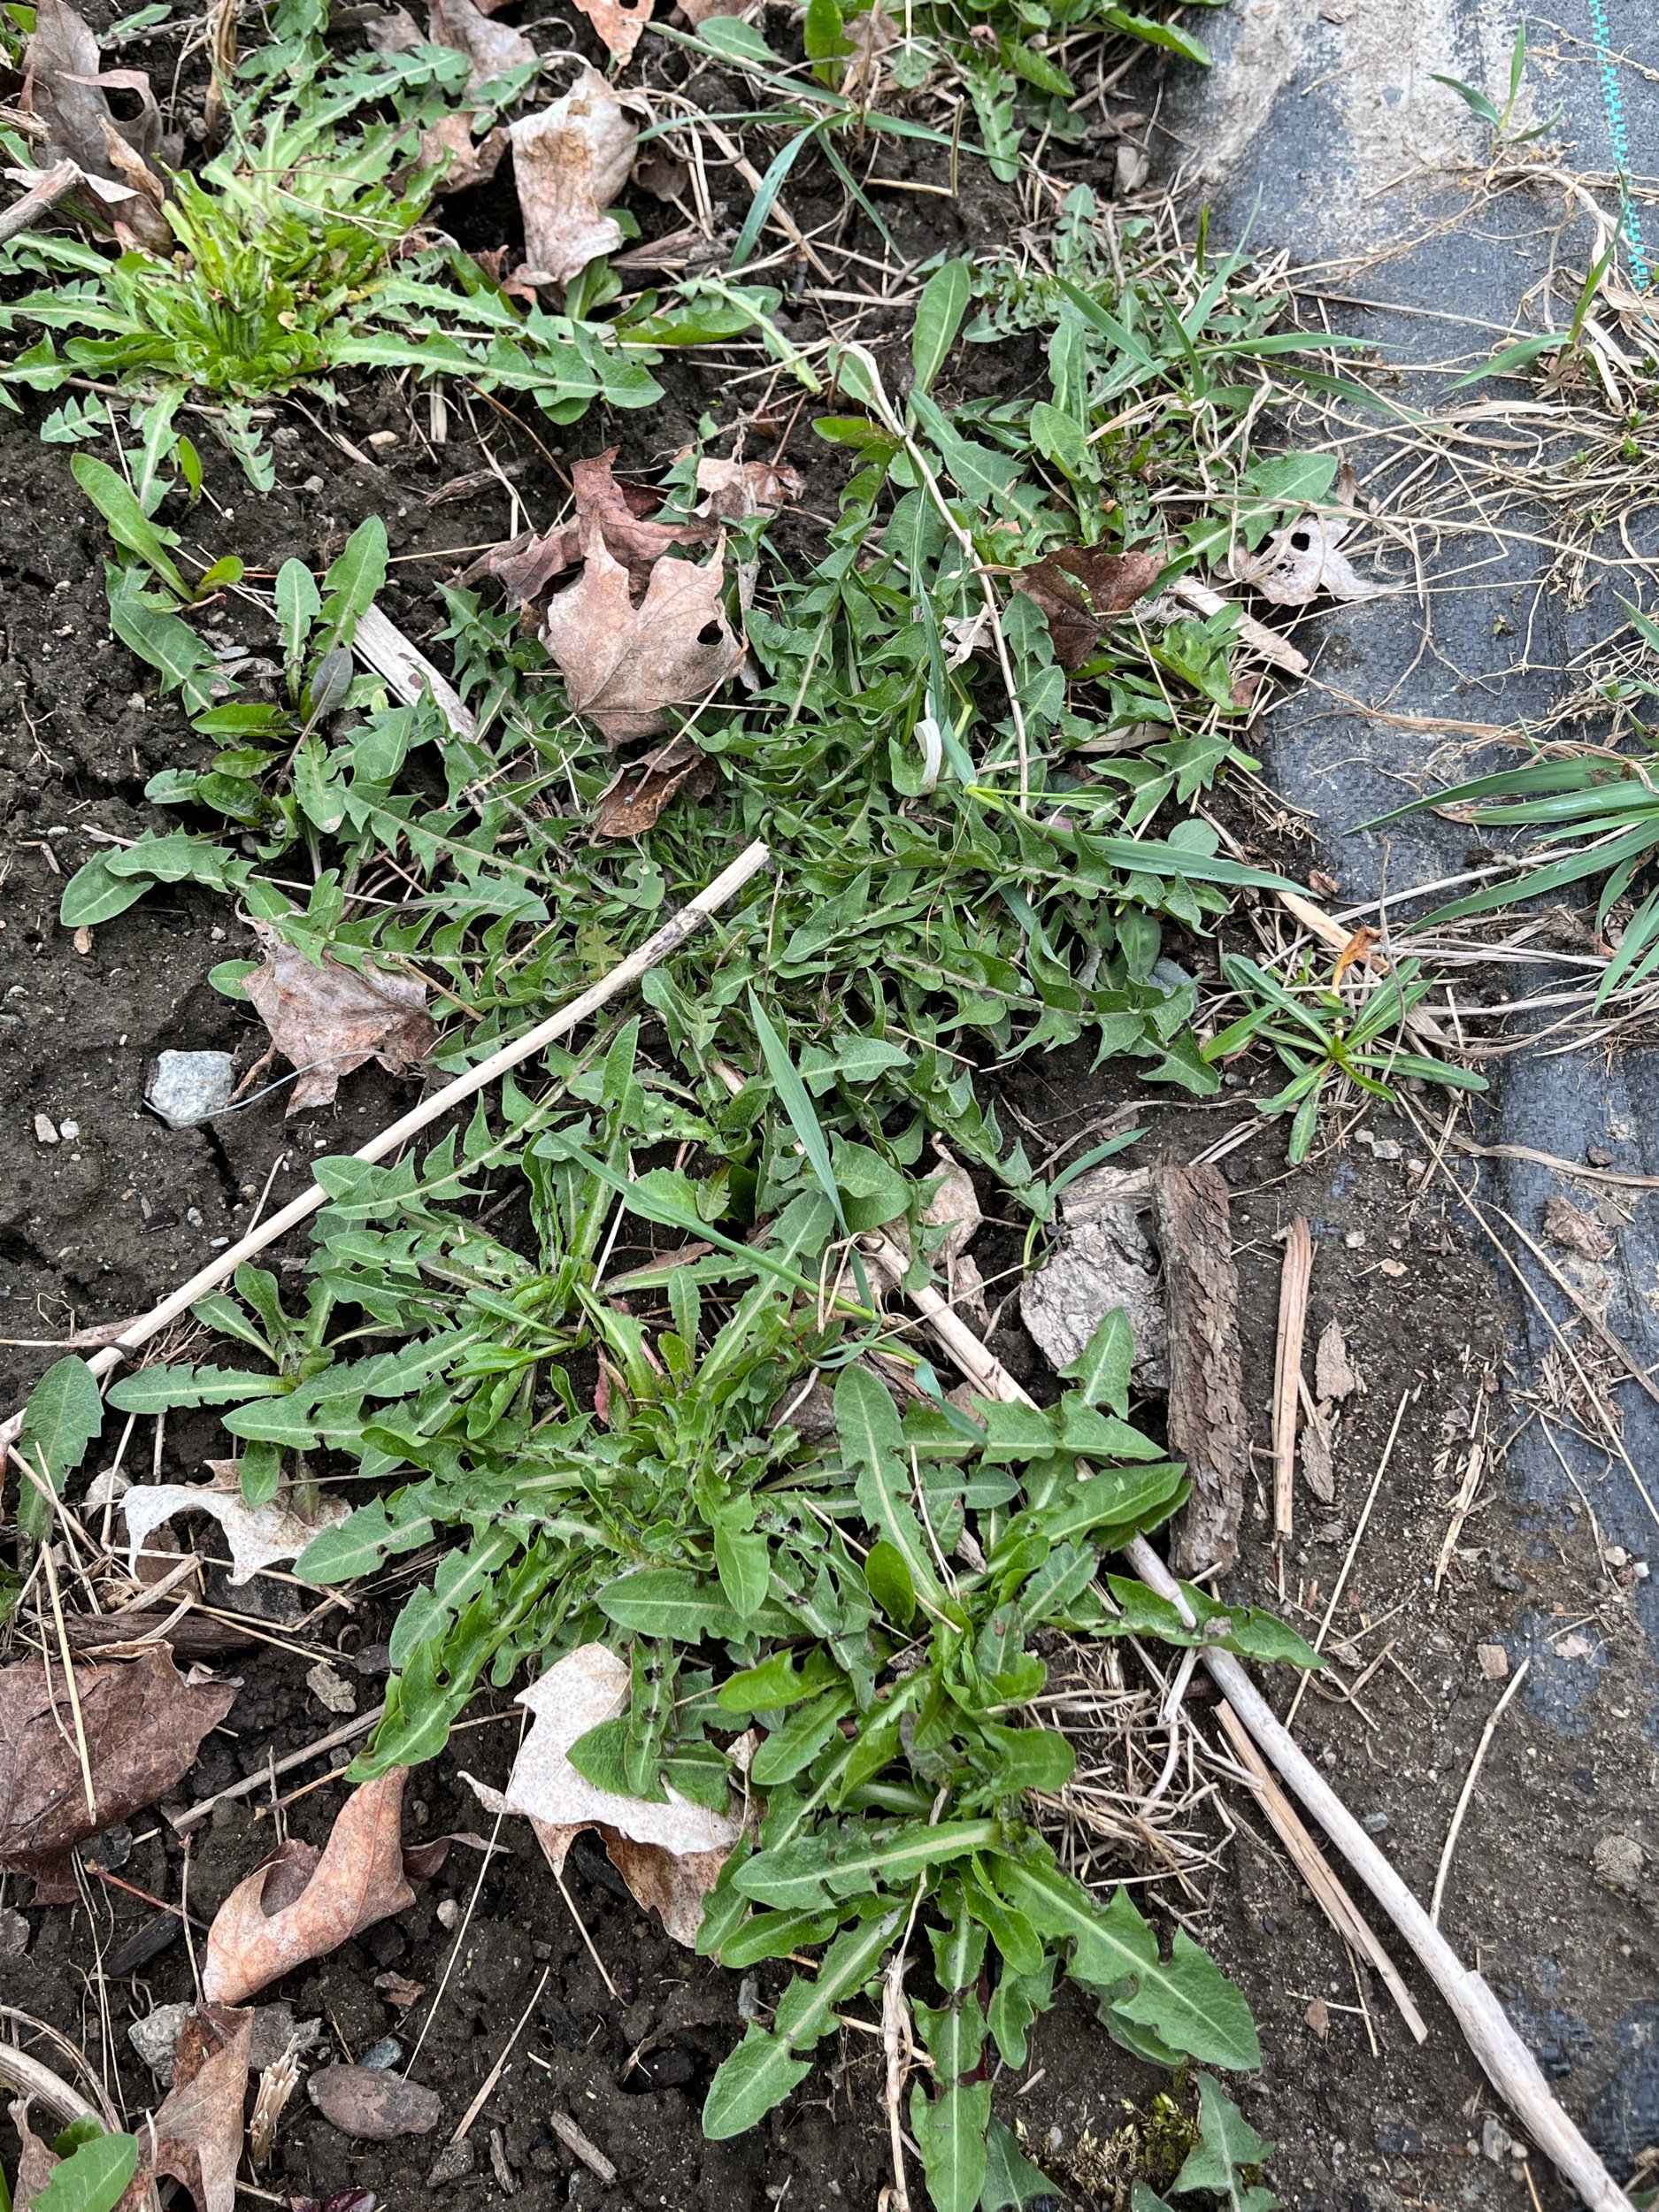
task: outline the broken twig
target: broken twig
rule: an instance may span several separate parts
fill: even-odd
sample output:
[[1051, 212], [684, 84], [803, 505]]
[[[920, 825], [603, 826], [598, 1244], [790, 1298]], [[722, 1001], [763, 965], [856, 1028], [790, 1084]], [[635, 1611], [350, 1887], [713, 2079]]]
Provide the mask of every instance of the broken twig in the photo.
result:
[[1152, 1171], [1152, 1187], [1167, 1304], [1169, 1343], [1169, 1433], [1172, 1449], [1187, 1462], [1193, 1491], [1177, 1528], [1174, 1559], [1179, 1572], [1188, 1578], [1203, 1571], [1227, 1571], [1236, 1563], [1248, 1448], [1238, 1321], [1238, 1283], [1231, 1249], [1227, 1186], [1216, 1166], [1202, 1164], [1185, 1169], [1162, 1165]]
[[1275, 1350], [1275, 1377], [1272, 1417], [1272, 1449], [1274, 1463], [1273, 1522], [1275, 1554], [1280, 1596], [1284, 1594], [1284, 1548], [1293, 1532], [1298, 1394], [1313, 1248], [1306, 1218], [1297, 1216], [1286, 1234], [1280, 1287]]

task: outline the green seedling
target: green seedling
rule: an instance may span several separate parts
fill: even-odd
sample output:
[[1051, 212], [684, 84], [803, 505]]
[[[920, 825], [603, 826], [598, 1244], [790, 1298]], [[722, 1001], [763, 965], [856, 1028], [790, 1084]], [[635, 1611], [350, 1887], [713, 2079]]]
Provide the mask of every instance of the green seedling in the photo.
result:
[[1296, 1166], [1307, 1159], [1317, 1131], [1319, 1110], [1329, 1092], [1347, 1083], [1366, 1094], [1392, 1103], [1397, 1081], [1410, 1077], [1455, 1089], [1480, 1093], [1489, 1087], [1485, 1077], [1425, 1054], [1402, 1048], [1399, 1037], [1411, 1011], [1433, 988], [1413, 961], [1402, 962], [1354, 1007], [1339, 989], [1307, 976], [1289, 988], [1242, 955], [1225, 954], [1221, 964], [1229, 987], [1246, 1003], [1247, 1011], [1202, 1047], [1206, 1060], [1217, 1064], [1258, 1041], [1271, 1044], [1293, 1078], [1273, 1098], [1254, 1102], [1263, 1115], [1294, 1114], [1286, 1156]]
[[1518, 23], [1509, 53], [1507, 93], [1502, 109], [1483, 91], [1449, 75], [1431, 72], [1432, 81], [1448, 87], [1462, 98], [1470, 113], [1491, 130], [1494, 152], [1531, 143], [1547, 135], [1560, 121], [1559, 111], [1547, 121], [1519, 132], [1511, 128], [1524, 83], [1529, 49], [1526, 21], [1524, 16]]

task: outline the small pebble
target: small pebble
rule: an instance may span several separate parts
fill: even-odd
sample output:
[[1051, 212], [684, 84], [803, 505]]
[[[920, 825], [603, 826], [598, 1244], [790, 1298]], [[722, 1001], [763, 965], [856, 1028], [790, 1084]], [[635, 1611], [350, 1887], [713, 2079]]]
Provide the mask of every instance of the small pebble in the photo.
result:
[[59, 1136], [65, 1141], [73, 1141], [80, 1135], [80, 1125], [75, 1120], [66, 1119], [60, 1123], [58, 1129]]
[[389, 2141], [405, 2136], [430, 2132], [442, 2116], [442, 2101], [431, 2088], [388, 2072], [336, 2064], [312, 2073], [306, 2085], [310, 2100], [339, 2131], [358, 2140]]
[[192, 2007], [181, 2002], [163, 2006], [131, 2024], [127, 2032], [130, 2044], [163, 2088], [171, 2086], [175, 2053], [185, 2019]]
[[305, 1678], [308, 1688], [327, 1711], [342, 1715], [354, 1713], [358, 1709], [356, 1688], [344, 1679], [326, 1660], [319, 1661], [308, 1671]]
[[44, 1114], [36, 1114], [34, 1118], [34, 1133], [38, 1142], [44, 1145], [56, 1145], [59, 1140], [58, 1131], [54, 1123]]
[[1512, 2151], [1512, 2139], [1508, 2131], [1494, 2115], [1487, 2115], [1483, 2118], [1479, 2140], [1481, 2154], [1494, 2165], [1502, 2165]]
[[397, 433], [389, 430], [382, 429], [368, 434], [365, 442], [371, 447], [378, 450], [385, 450], [396, 446], [399, 442]]
[[1484, 1643], [1477, 1646], [1476, 1657], [1482, 1677], [1488, 1681], [1499, 1681], [1506, 1678], [1509, 1671], [1509, 1653], [1502, 1645]]
[[389, 2070], [397, 2065], [403, 2055], [403, 2046], [396, 2037], [388, 2035], [380, 2039], [360, 2055], [357, 2062], [359, 2068], [368, 2071]]
[[1645, 1857], [1642, 1847], [1635, 1838], [1617, 1832], [1601, 1837], [1592, 1849], [1592, 1863], [1595, 1872], [1601, 1878], [1610, 1883], [1629, 1886], [1640, 1882]]
[[1375, 1835], [1382, 1832], [1389, 1826], [1389, 1816], [1386, 1812], [1377, 1811], [1364, 1816], [1362, 1824], [1367, 1832]]
[[453, 1931], [461, 1918], [461, 1909], [454, 1899], [443, 1899], [436, 1906], [436, 1917], [446, 1931]]
[[0, 1909], [0, 1959], [9, 1959], [21, 1956], [27, 1949], [30, 1932], [28, 1924], [21, 1913], [12, 1908]]
[[173, 1127], [187, 1127], [224, 1110], [229, 1105], [234, 1087], [233, 1055], [218, 1051], [188, 1052], [167, 1050], [159, 1054], [146, 1091], [146, 1102], [158, 1117]]
[[187, 1209], [186, 1218], [190, 1225], [199, 1228], [204, 1225], [204, 1217], [197, 1208], [191, 1206]]

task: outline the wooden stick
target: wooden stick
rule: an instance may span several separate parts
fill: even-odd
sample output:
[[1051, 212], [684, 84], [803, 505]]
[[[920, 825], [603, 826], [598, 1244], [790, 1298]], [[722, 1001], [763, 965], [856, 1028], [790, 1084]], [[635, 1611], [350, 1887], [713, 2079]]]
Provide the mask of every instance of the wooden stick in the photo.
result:
[[251, 1775], [190, 1806], [170, 1821], [176, 1833], [185, 1834], [206, 1819], [219, 1803], [243, 1797], [268, 1786], [277, 1776], [298, 1767], [367, 1732], [382, 1716], [385, 1709], [383, 1702], [341, 1724], [310, 1744], [268, 1763]]
[[[1205, 1646], [1202, 1662], [1258, 1748], [1375, 1898], [1437, 1986], [1455, 2016], [1474, 2056], [1531, 2138], [1582, 2197], [1590, 2212], [1634, 2212], [1634, 2208], [1558, 2101], [1533, 2056], [1482, 1976], [1467, 1969], [1397, 1871], [1290, 1736], [1236, 1655]], [[1008, 1402], [1035, 1402], [931, 1286], [907, 1294], [982, 1394]], [[1178, 1608], [1190, 1626], [1196, 1624], [1180, 1586], [1144, 1538], [1136, 1538], [1122, 1553], [1134, 1575]], [[860, 1240], [879, 1275], [895, 1285], [902, 1279], [908, 1258], [881, 1237]]]
[[1313, 1248], [1307, 1219], [1298, 1215], [1287, 1231], [1281, 1278], [1275, 1350], [1275, 1373], [1272, 1421], [1274, 1550], [1280, 1596], [1284, 1595], [1284, 1550], [1294, 1527], [1294, 1493], [1298, 1397]]
[[1217, 1708], [1236, 1757], [1256, 1780], [1262, 1810], [1282, 1840], [1300, 1873], [1337, 1932], [1370, 1964], [1386, 1985], [1415, 2041], [1425, 2042], [1429, 2032], [1396, 1968], [1269, 1771], [1234, 1710], [1224, 1698]]
[[[747, 882], [770, 863], [769, 848], [757, 840], [688, 903], [596, 984], [541, 1023], [423, 1101], [349, 1156], [373, 1163], [395, 1151], [426, 1127], [577, 1026], [680, 946]], [[316, 1183], [215, 1258], [145, 1315], [130, 1324], [87, 1364], [100, 1379], [188, 1310], [196, 1301], [233, 1275], [237, 1266], [293, 1229], [324, 1204], [326, 1194]], [[0, 1444], [10, 1444], [20, 1432], [24, 1416], [21, 1409], [0, 1425]]]

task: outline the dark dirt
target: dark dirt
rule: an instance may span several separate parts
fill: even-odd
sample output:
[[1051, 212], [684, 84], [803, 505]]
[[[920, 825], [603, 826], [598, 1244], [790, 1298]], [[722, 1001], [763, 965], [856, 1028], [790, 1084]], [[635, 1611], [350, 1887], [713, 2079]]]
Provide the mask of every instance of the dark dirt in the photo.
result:
[[[1442, 1182], [1413, 1176], [1425, 1148], [1408, 1123], [1374, 1110], [1364, 1127], [1400, 1156], [1345, 1138], [1300, 1174], [1285, 1172], [1281, 1129], [1264, 1125], [1226, 1157], [1240, 1269], [1247, 1384], [1263, 1477], [1282, 1227], [1301, 1211], [1317, 1239], [1310, 1336], [1340, 1319], [1364, 1390], [1339, 1438], [1334, 1503], [1302, 1495], [1283, 1600], [1276, 1590], [1260, 1482], [1228, 1596], [1278, 1604], [1311, 1635], [1344, 1563], [1402, 1393], [1410, 1393], [1390, 1466], [1356, 1555], [1333, 1635], [1358, 1661], [1303, 1701], [1297, 1733], [1425, 1896], [1474, 1745], [1501, 1686], [1482, 1677], [1475, 1647], [1495, 1642], [1581, 1682], [1586, 1734], [1565, 1740], [1517, 1698], [1494, 1742], [1447, 1889], [1447, 1930], [1514, 2006], [1575, 2114], [1592, 2116], [1613, 2057], [1603, 2023], [1629, 2017], [1655, 1985], [1655, 1887], [1592, 1876], [1589, 1855], [1609, 1834], [1654, 1841], [1654, 1757], [1621, 1703], [1635, 1637], [1588, 1517], [1569, 1544], [1532, 1527], [1506, 1492], [1500, 1451], [1440, 1595], [1431, 1579], [1476, 1416], [1496, 1446], [1527, 1414], [1502, 1289]], [[55, 919], [63, 879], [95, 850], [94, 831], [129, 838], [162, 819], [141, 797], [149, 774], [193, 759], [198, 743], [105, 626], [103, 526], [74, 492], [63, 451], [38, 444], [33, 404], [0, 423], [0, 824], [7, 889], [0, 941], [0, 1312], [13, 1346], [142, 1310], [242, 1226], [274, 1169], [272, 1203], [297, 1189], [307, 1157], [383, 1124], [410, 1092], [371, 1068], [347, 1079], [334, 1115], [285, 1125], [280, 1094], [204, 1131], [169, 1131], [142, 1107], [146, 1066], [164, 1047], [261, 1048], [250, 1013], [211, 991], [208, 968], [249, 946], [225, 904], [188, 888], [151, 895], [78, 949]], [[457, 1835], [413, 1909], [265, 1993], [322, 2026], [316, 2063], [412, 2032], [374, 1979], [390, 1971], [444, 1993], [410, 2070], [444, 2099], [441, 2125], [419, 2142], [353, 2145], [297, 2094], [261, 2185], [278, 2199], [366, 2185], [394, 2207], [410, 2202], [526, 2009], [511, 2062], [472, 2124], [468, 2197], [717, 2212], [874, 2205], [888, 2171], [875, 2039], [852, 2031], [825, 2045], [810, 2082], [753, 2137], [707, 2145], [696, 2117], [708, 2076], [740, 2033], [739, 1980], [674, 1947], [628, 1899], [596, 1848], [578, 1845], [568, 1879], [580, 1930], [527, 1835], [509, 1821], [487, 1865], [478, 1839], [490, 1825], [458, 1773], [503, 1782], [516, 1735], [511, 1713], [465, 1732], [410, 1786], [405, 1840]], [[1418, 2051], [1378, 1986], [1356, 1972], [1240, 1788], [1227, 1788], [1228, 1843], [1191, 1928], [1245, 1987], [1263, 2031], [1265, 2070], [1240, 2096], [1257, 2130], [1280, 2144], [1271, 2178], [1298, 2212], [1527, 2203], [1518, 2161], [1480, 2151], [1482, 2116], [1496, 2110], [1450, 2019], [1408, 1970], [1431, 2034]], [[428, 509], [434, 488], [482, 465], [476, 429], [510, 462], [533, 518], [550, 520], [560, 495], [546, 460], [622, 441], [634, 467], [666, 463], [707, 411], [735, 413], [718, 373], [671, 364], [668, 404], [647, 416], [525, 432], [480, 400], [436, 450], [399, 396], [376, 386], [351, 403], [349, 435], [391, 428], [399, 441], [374, 468], [354, 465], [305, 418], [281, 411], [279, 491], [262, 500], [222, 465], [192, 529], [270, 570], [290, 553], [322, 561], [366, 512], [384, 514], [397, 561], [388, 610], [419, 642], [437, 620], [426, 584], [509, 526], [504, 490]], [[193, 1993], [190, 1957], [178, 1940], [119, 1981], [100, 1971], [154, 1912], [129, 1892], [92, 1877], [82, 1909], [29, 1911], [27, 1950], [0, 1962], [0, 2000], [58, 2027], [91, 2055], [134, 2118], [158, 2094], [126, 2038], [131, 2020]], [[265, 1639], [217, 1663], [243, 1687], [185, 1786], [203, 1798], [336, 1726], [303, 1683], [316, 1657], [334, 1657], [368, 1707], [388, 1615], [380, 1600], [303, 1612], [309, 1595], [274, 1577], [252, 1585]], [[1036, 2028], [1025, 2078], [999, 2075], [996, 2103], [1072, 2202], [1115, 2205], [1128, 2178], [1113, 2139], [1156, 2084], [1108, 2041], [1071, 1993]], [[206, 1917], [273, 1838], [247, 1800], [218, 1809], [187, 1851], [164, 1816], [142, 1819], [119, 1881]], [[1129, 1095], [1121, 1072], [1057, 1053], [1010, 1078], [1010, 1100], [1051, 1146], [1071, 1141]], [[1007, 196], [975, 191], [956, 204], [895, 193], [895, 228], [906, 252], [972, 249], [1018, 219]], [[1142, 1094], [1140, 1159], [1188, 1156], [1253, 1116], [1241, 1096], [1199, 1108]], [[288, 1832], [320, 1842], [341, 1801], [324, 1762], [287, 1774]], [[188, 1479], [214, 1441], [206, 1414], [170, 1418], [157, 1454], [163, 1474]], [[607, 2191], [549, 2125], [567, 2114], [618, 2169]], [[994, 1346], [1017, 1373], [1040, 1381], [1036, 1351], [1006, 1314]], [[10, 1405], [53, 1353], [12, 1348], [3, 1372]], [[978, 1250], [987, 1277], [1016, 1261], [1020, 1238], [992, 1225]], [[55, 1146], [36, 1141], [35, 1117], [77, 1125]], [[488, 223], [495, 205], [475, 195], [457, 228]], [[1538, 2202], [1568, 2200], [1534, 2159]], [[1555, 1654], [1575, 1630], [1589, 1655]]]

